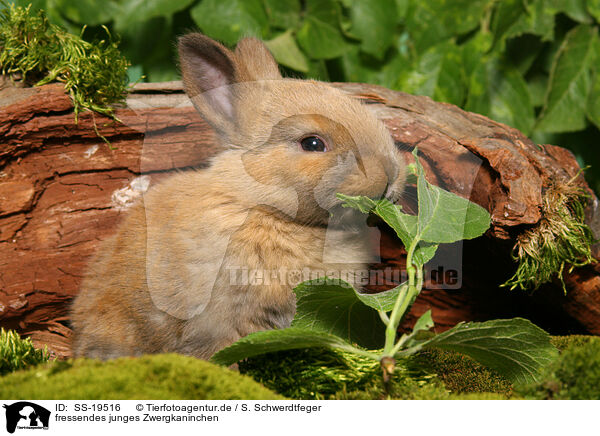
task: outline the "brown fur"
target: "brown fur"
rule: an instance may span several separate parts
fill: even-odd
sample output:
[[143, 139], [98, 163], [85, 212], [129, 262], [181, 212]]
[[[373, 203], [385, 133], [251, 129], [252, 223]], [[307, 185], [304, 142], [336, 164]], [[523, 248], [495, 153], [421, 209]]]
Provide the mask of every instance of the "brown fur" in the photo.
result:
[[[385, 127], [360, 103], [324, 83], [280, 78], [276, 63], [264, 45], [256, 39], [242, 39], [234, 53], [204, 35], [192, 34], [180, 38], [179, 51], [185, 89], [198, 110], [220, 135], [228, 149], [216, 157], [208, 169], [177, 174], [153, 188], [134, 206], [114, 236], [105, 241], [93, 261], [73, 306], [74, 355], [103, 358], [161, 352], [178, 352], [205, 358], [253, 331], [289, 326], [296, 306], [292, 288], [299, 279], [265, 278], [262, 283], [232, 280], [232, 275], [246, 269], [252, 271], [320, 271], [364, 269], [370, 258], [366, 235], [349, 230], [345, 223], [355, 216], [347, 209], [342, 210], [335, 192], [376, 197], [401, 193], [405, 167]], [[326, 152], [305, 152], [298, 146], [301, 138], [317, 134], [329, 144]]]

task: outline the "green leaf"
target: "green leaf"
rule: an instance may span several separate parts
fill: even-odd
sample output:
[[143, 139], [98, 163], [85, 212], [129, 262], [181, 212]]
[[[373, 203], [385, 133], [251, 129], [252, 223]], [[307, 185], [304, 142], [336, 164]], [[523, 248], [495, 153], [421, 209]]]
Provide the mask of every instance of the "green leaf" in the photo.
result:
[[311, 59], [309, 62], [309, 70], [306, 74], [307, 78], [309, 78], [324, 81], [330, 81], [330, 77], [326, 62], [322, 59]]
[[402, 286], [377, 294], [362, 294], [358, 292], [349, 284], [341, 280], [322, 278], [301, 283], [294, 289], [297, 299], [296, 314], [291, 326], [314, 331], [320, 331], [338, 336], [351, 343], [355, 343], [365, 348], [374, 349], [383, 347], [385, 338], [385, 326], [382, 322], [376, 310], [391, 311]]
[[[170, 18], [174, 13], [184, 9], [194, 2], [194, 0], [127, 0], [120, 3], [120, 10], [116, 11], [114, 15], [115, 23], [115, 28], [120, 32], [126, 29], [131, 23], [138, 22], [144, 22], [152, 18], [161, 16]], [[100, 5], [104, 6], [104, 2], [91, 2]]]
[[[596, 66], [594, 70], [591, 87], [586, 106], [586, 114], [590, 121], [600, 128], [600, 69]], [[596, 37], [594, 51], [595, 49], [595, 56], [596, 64], [600, 59], [600, 39]], [[586, 165], [580, 164], [583, 168]], [[599, 4], [600, 0], [598, 0]]]
[[[464, 239], [471, 239], [482, 235], [490, 227], [490, 215], [485, 209], [465, 199], [431, 184], [426, 179], [415, 148], [413, 154], [415, 158], [417, 171], [417, 185], [419, 212], [417, 217], [403, 213], [400, 206], [394, 205], [385, 199], [376, 201], [363, 197], [354, 197], [338, 194], [346, 207], [353, 207], [365, 213], [372, 212], [379, 216], [394, 229], [407, 248], [417, 240], [434, 244], [455, 242]], [[431, 259], [435, 253], [437, 245], [419, 245], [414, 261], [421, 266]]]
[[366, 52], [374, 56], [378, 59], [382, 59], [386, 51], [391, 45], [393, 41], [395, 28], [397, 19], [395, 0], [354, 0], [351, 4], [350, 10], [351, 24], [352, 22], [351, 33], [361, 40], [361, 49]]
[[93, 26], [109, 22], [119, 14], [120, 9], [118, 3], [110, 0], [101, 2], [93, 0], [54, 0], [54, 7], [61, 11], [59, 12], [73, 22], [85, 25]]
[[531, 69], [535, 74], [541, 69], [539, 60], [545, 53], [545, 44], [537, 37], [530, 35], [524, 35], [510, 41], [507, 45], [506, 49], [500, 58], [508, 69], [513, 69], [518, 72], [523, 76], [527, 75]]
[[373, 294], [363, 294], [357, 292], [357, 296], [361, 301], [364, 304], [376, 310], [386, 312], [390, 312], [393, 308], [399, 295], [402, 290], [404, 283], [386, 291], [380, 292]]
[[586, 125], [585, 112], [591, 80], [590, 76], [594, 57], [594, 47], [597, 36], [597, 28], [584, 25], [579, 25], [568, 33], [554, 58], [544, 107], [536, 125], [536, 130], [551, 132], [561, 132], [582, 130]]
[[128, 76], [128, 82], [130, 83], [134, 83], [142, 79], [143, 73], [143, 69], [142, 65], [133, 65], [129, 67], [127, 72]]
[[406, 12], [404, 23], [411, 42], [414, 48], [414, 53], [423, 53], [431, 47], [451, 38], [452, 34], [452, 29], [448, 29], [443, 21], [443, 17], [439, 13], [428, 6], [427, 2], [413, 2]]
[[413, 328], [413, 333], [420, 332], [418, 331], [424, 330], [428, 330], [432, 328], [433, 328], [434, 324], [431, 313], [431, 310], [428, 310], [418, 319]]
[[[386, 200], [383, 200], [378, 203], [373, 212], [385, 221], [389, 226], [393, 228], [398, 236], [402, 241], [406, 248], [409, 248], [417, 234], [418, 224], [417, 226], [418, 217], [401, 212], [401, 207], [393, 204]], [[413, 260], [416, 265], [420, 267], [424, 265], [432, 259], [437, 251], [438, 245], [419, 241], [413, 255]]]
[[586, 6], [587, 0], [546, 0], [546, 7], [548, 11], [554, 14], [560, 13], [564, 13], [571, 18], [576, 21], [584, 23], [592, 22]]
[[324, 279], [317, 279], [303, 282], [298, 285], [295, 290], [297, 296], [305, 296], [313, 292], [317, 292], [323, 286], [332, 286], [336, 287], [348, 295], [351, 295], [345, 290], [351, 289], [355, 294], [346, 300], [351, 301], [353, 305], [356, 299], [360, 300], [364, 304], [374, 309], [387, 312], [391, 311], [401, 290], [402, 284], [392, 289], [374, 294], [367, 294], [358, 292], [348, 283], [338, 279]]
[[305, 19], [301, 28], [297, 34], [297, 39], [299, 44], [302, 48], [311, 58], [318, 59], [329, 59], [337, 57], [343, 54], [350, 46], [344, 39], [338, 26], [327, 23], [314, 16], [308, 15]]
[[447, 331], [420, 345], [423, 349], [434, 348], [458, 352], [464, 354], [497, 371], [514, 383], [528, 383], [537, 380], [539, 371], [552, 361], [557, 355], [557, 350], [551, 345], [548, 333], [533, 324], [529, 321], [521, 318], [504, 320], [493, 320], [480, 323], [476, 322], [462, 323]]
[[588, 11], [593, 17], [597, 22], [600, 22], [600, 0], [587, 0], [587, 9]]
[[432, 47], [422, 54], [415, 68], [406, 71], [399, 79], [399, 87], [405, 92], [429, 96], [437, 100], [459, 105], [463, 105], [466, 89], [463, 62], [460, 49], [452, 42], [448, 41]]
[[355, 347], [337, 336], [319, 331], [315, 331], [299, 328], [290, 327], [285, 329], [262, 331], [251, 334], [239, 340], [230, 346], [218, 352], [210, 359], [213, 363], [228, 366], [247, 358], [273, 352], [295, 349], [318, 347], [341, 350], [358, 354], [370, 356], [377, 360], [377, 356]]
[[531, 99], [531, 102], [534, 107], [541, 107], [544, 103], [545, 99], [545, 95], [548, 83], [548, 75], [539, 74], [530, 78], [527, 83], [528, 88]]
[[277, 62], [285, 66], [301, 72], [306, 73], [309, 71], [309, 65], [308, 60], [304, 54], [300, 51], [292, 34], [292, 30], [289, 30], [271, 40], [265, 42], [266, 45], [272, 53]]
[[289, 29], [294, 28], [298, 25], [300, 18], [301, 5], [299, 0], [264, 0], [265, 9], [272, 27], [283, 29]]
[[475, 69], [479, 68], [482, 63], [488, 62], [490, 56], [488, 53], [492, 47], [493, 43], [493, 38], [491, 32], [479, 32], [465, 43], [461, 46], [462, 50], [462, 56], [464, 72], [467, 82]]
[[503, 66], [502, 66], [497, 59], [480, 64], [471, 75], [469, 94], [465, 108], [470, 111], [476, 112], [516, 128], [528, 135], [532, 130], [535, 122], [534, 109], [526, 82], [521, 74], [515, 69]]
[[413, 152], [417, 167], [417, 190], [419, 211], [417, 225], [417, 233], [419, 240], [434, 243], [450, 243], [465, 239], [472, 239], [482, 235], [490, 227], [490, 215], [484, 208], [456, 195], [431, 184], [425, 179], [424, 170], [418, 159], [416, 147]]
[[[367, 197], [363, 197], [359, 196], [355, 197], [342, 194], [337, 194], [338, 198], [344, 201], [344, 207], [352, 207], [359, 210], [364, 213], [374, 213], [385, 221], [396, 233], [402, 242], [407, 248], [411, 246], [417, 234], [417, 216], [401, 213], [401, 206], [393, 204], [385, 199], [375, 201]], [[417, 266], [423, 266], [433, 258], [438, 248], [438, 244], [419, 243], [412, 258]]]
[[327, 23], [335, 27], [338, 27], [340, 22], [341, 16], [340, 3], [336, 0], [305, 0], [305, 14], [313, 17], [325, 23]]
[[590, 93], [587, 102], [586, 113], [589, 119], [600, 129], [600, 71], [596, 71]]
[[374, 210], [377, 206], [381, 200], [380, 201], [376, 201], [368, 197], [362, 196], [351, 196], [340, 193], [336, 194], [337, 198], [341, 200], [345, 203], [344, 207], [351, 207], [360, 211], [363, 213], [367, 214]]
[[525, 33], [529, 33], [540, 36], [543, 41], [552, 41], [554, 38], [555, 13], [548, 8], [547, 3], [551, 0], [533, 0], [535, 1], [525, 3], [526, 14], [521, 16], [509, 30], [505, 36], [507, 39], [511, 37], [520, 35]]
[[[409, 30], [417, 42], [417, 50], [421, 51], [450, 36], [466, 34], [479, 26], [482, 18], [485, 14], [487, 9], [493, 4], [493, 0], [430, 0], [426, 1], [415, 2], [415, 10], [407, 20]], [[432, 43], [428, 45], [423, 43], [427, 41]], [[425, 34], [429, 32], [429, 37]]]
[[261, 37], [265, 36], [268, 30], [268, 19], [261, 0], [203, 0], [198, 5], [191, 9], [191, 15], [194, 21], [204, 33], [227, 44], [234, 45], [241, 37], [248, 36], [256, 36]]
[[[180, 79], [176, 66], [173, 62], [165, 62], [164, 59], [172, 56], [173, 42], [176, 36], [170, 21], [163, 17], [156, 17], [147, 21], [130, 23], [121, 35], [122, 39], [120, 47], [124, 55], [131, 60], [133, 65], [138, 65], [143, 67], [142, 73], [146, 76], [146, 81], [155, 82]], [[152, 50], [148, 50], [147, 47], [152, 47]]]
[[491, 25], [491, 30], [494, 36], [495, 44], [503, 44], [506, 39], [519, 35], [521, 32], [517, 33], [513, 30], [515, 26], [526, 12], [523, 2], [520, 0], [504, 0], [499, 3], [494, 13]]
[[430, 309], [421, 315], [415, 324], [411, 333], [406, 339], [406, 341], [404, 344], [404, 348], [410, 348], [417, 347], [429, 339], [435, 334], [429, 331], [434, 325]]

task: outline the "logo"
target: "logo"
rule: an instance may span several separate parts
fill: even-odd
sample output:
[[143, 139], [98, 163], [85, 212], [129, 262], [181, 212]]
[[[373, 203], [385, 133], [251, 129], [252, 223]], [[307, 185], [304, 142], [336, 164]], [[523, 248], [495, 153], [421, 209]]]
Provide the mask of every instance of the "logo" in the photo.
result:
[[7, 405], [2, 405], [6, 410], [6, 426], [8, 433], [14, 433], [16, 429], [48, 429], [49, 421], [51, 412], [43, 407], [31, 402], [22, 401]]

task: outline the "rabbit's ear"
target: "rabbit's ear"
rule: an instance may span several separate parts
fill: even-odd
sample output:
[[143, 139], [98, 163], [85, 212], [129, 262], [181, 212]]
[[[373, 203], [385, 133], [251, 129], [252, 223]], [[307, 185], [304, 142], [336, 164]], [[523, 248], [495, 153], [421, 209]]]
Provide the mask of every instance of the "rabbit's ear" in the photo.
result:
[[212, 125], [220, 134], [225, 135], [234, 131], [235, 119], [235, 100], [233, 85], [236, 81], [236, 68], [235, 57], [231, 51], [217, 42], [199, 33], [192, 33], [179, 38], [178, 47], [181, 71], [185, 90], [196, 108], [208, 123]]
[[277, 64], [272, 55], [263, 42], [255, 38], [244, 38], [238, 42], [235, 50], [235, 54], [239, 71], [238, 72], [238, 81], [245, 81], [275, 80], [282, 78]]

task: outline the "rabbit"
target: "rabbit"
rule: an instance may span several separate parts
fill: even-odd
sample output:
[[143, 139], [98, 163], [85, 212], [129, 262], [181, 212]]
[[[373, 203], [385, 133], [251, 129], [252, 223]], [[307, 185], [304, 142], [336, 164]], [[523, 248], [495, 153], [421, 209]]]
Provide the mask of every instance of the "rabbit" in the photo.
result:
[[[387, 129], [364, 104], [324, 82], [281, 77], [278, 65], [264, 43], [252, 37], [240, 40], [234, 51], [200, 33], [190, 33], [178, 39], [178, 52], [185, 91], [202, 117], [212, 126], [224, 148], [206, 168], [177, 173], [151, 187], [139, 202], [132, 206], [114, 234], [103, 242], [91, 263], [72, 306], [73, 356], [106, 359], [172, 351], [205, 359], [254, 331], [289, 327], [295, 313], [294, 287], [302, 278], [298, 271], [365, 270], [373, 255], [368, 233], [355, 231], [358, 217], [342, 206], [335, 193], [397, 199], [403, 189], [406, 166]], [[355, 275], [350, 284], [361, 286]]]

